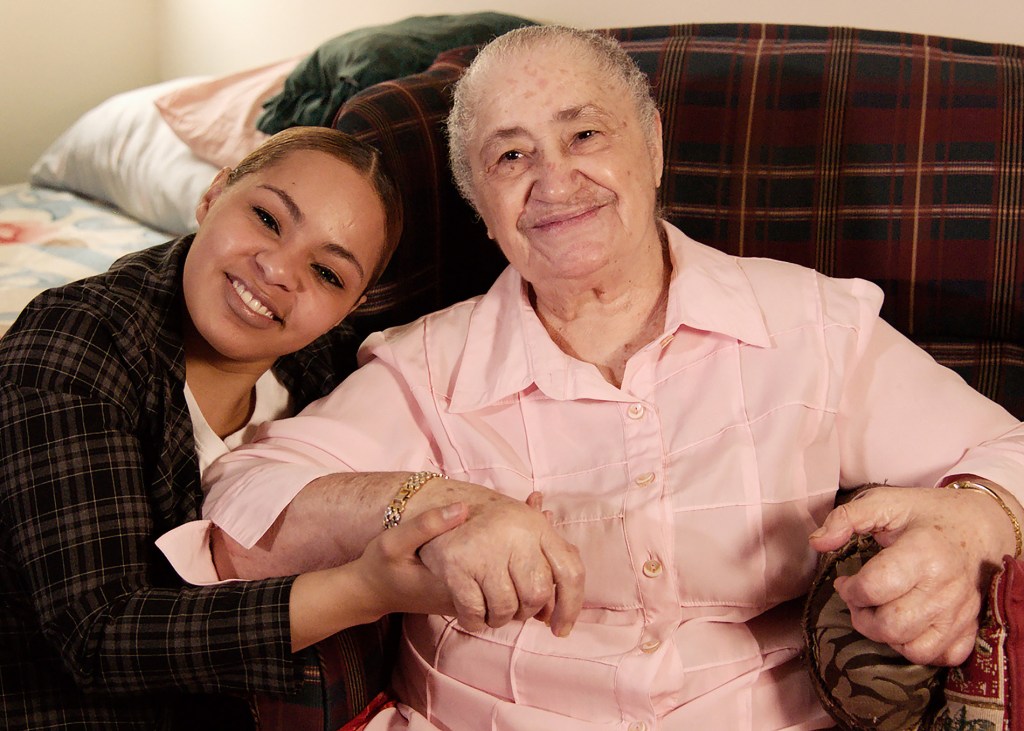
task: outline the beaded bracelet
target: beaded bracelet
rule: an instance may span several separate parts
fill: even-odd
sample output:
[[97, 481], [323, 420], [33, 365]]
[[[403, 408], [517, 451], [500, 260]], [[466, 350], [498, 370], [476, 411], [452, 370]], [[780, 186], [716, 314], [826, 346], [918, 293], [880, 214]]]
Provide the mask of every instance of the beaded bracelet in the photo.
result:
[[397, 526], [400, 522], [408, 500], [425, 484], [430, 480], [436, 478], [447, 479], [442, 473], [427, 471], [420, 471], [409, 476], [384, 511], [383, 526], [385, 530]]
[[997, 502], [1009, 518], [1012, 524], [1015, 536], [1015, 549], [1014, 558], [1020, 558], [1024, 549], [1024, 538], [1022, 538], [1022, 529], [1019, 520], [1011, 509], [997, 492], [989, 487], [973, 481], [967, 480], [958, 480], [946, 485], [947, 488], [963, 490], [973, 490], [982, 492], [990, 496], [997, 501]]

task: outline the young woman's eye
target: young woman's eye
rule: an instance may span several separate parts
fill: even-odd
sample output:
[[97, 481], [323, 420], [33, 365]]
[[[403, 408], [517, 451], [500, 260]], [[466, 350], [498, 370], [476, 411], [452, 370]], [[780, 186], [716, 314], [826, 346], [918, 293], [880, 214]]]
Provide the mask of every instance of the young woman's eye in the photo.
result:
[[256, 216], [264, 226], [275, 233], [279, 233], [280, 229], [276, 220], [269, 212], [262, 208], [257, 206], [253, 206], [253, 210]]
[[321, 280], [330, 285], [341, 289], [345, 288], [344, 282], [330, 269], [321, 265], [313, 264], [312, 267], [315, 273]]

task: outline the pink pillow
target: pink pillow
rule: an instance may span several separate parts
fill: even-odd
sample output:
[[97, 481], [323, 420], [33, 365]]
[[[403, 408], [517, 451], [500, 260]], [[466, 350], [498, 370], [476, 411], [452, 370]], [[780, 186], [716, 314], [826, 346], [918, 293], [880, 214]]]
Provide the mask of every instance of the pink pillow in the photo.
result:
[[282, 90], [285, 79], [304, 56], [297, 56], [277, 63], [207, 80], [175, 90], [156, 99], [155, 103], [161, 115], [179, 138], [200, 158], [218, 167], [233, 167], [247, 154], [265, 140], [268, 136], [256, 128], [256, 119], [262, 111], [262, 102]]

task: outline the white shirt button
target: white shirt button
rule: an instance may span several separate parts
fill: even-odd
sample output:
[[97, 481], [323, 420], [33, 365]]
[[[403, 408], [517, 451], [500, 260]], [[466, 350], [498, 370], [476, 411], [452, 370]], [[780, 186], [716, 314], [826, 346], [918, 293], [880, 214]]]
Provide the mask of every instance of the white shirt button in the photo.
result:
[[641, 644], [640, 648], [642, 652], [647, 654], [654, 653], [660, 646], [661, 642], [658, 640], [648, 640]]
[[635, 485], [638, 487], [644, 487], [652, 483], [655, 479], [655, 474], [652, 472], [647, 472], [638, 476], [635, 480]]
[[646, 731], [647, 727], [643, 721], [635, 721], [628, 726], [628, 731]]
[[658, 577], [662, 572], [663, 565], [657, 559], [652, 559], [645, 562], [642, 569], [645, 576], [652, 578]]
[[629, 417], [633, 419], [638, 419], [642, 418], [645, 412], [644, 404], [638, 403], [634, 403], [629, 406], [627, 412]]

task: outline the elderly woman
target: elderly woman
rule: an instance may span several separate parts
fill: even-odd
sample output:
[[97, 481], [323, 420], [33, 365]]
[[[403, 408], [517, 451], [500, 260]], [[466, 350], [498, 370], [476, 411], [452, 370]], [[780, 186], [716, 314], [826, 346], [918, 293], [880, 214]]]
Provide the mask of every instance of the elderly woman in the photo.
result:
[[[487, 294], [368, 339], [361, 352], [363, 366], [334, 392], [293, 419], [270, 425], [257, 442], [215, 463], [207, 512], [224, 531], [215, 546], [225, 568], [252, 577], [347, 559], [377, 530], [386, 507], [385, 527], [457, 496], [471, 507], [467, 523], [428, 543], [420, 555], [451, 587], [460, 616], [408, 616], [395, 684], [403, 704], [373, 719], [371, 729], [807, 729], [831, 726], [800, 663], [801, 642], [794, 602], [807, 591], [818, 551], [838, 547], [854, 532], [874, 532], [886, 548], [857, 575], [838, 584], [862, 631], [921, 662], [959, 663], [972, 649], [983, 587], [1004, 554], [1020, 554], [1018, 495], [1024, 490], [1024, 428], [1004, 410], [982, 397], [879, 319], [881, 293], [867, 281], [835, 280], [789, 263], [732, 257], [699, 244], [657, 216], [655, 199], [663, 165], [660, 122], [643, 75], [613, 41], [567, 28], [540, 27], [511, 32], [486, 46], [459, 83], [448, 125], [455, 178], [511, 264]], [[907, 486], [879, 488], [833, 512], [837, 489], [867, 483]], [[539, 490], [548, 522], [521, 501]], [[412, 476], [365, 474], [384, 469], [426, 470]]]

